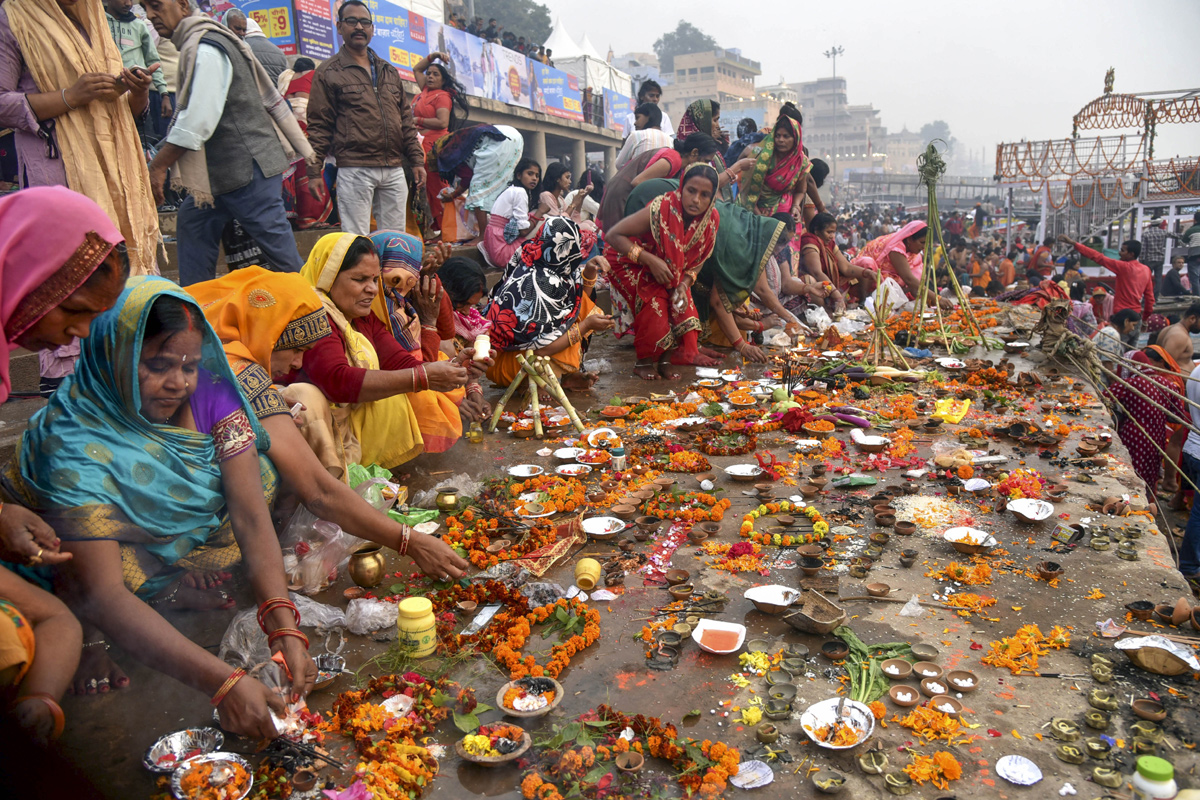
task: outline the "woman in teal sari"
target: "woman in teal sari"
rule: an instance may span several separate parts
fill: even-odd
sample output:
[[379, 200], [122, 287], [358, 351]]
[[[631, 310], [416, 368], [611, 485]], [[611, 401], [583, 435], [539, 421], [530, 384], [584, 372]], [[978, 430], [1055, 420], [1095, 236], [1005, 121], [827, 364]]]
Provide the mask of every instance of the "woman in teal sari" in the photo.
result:
[[130, 279], [113, 308], [96, 318], [74, 373], [29, 424], [17, 458], [5, 477], [5, 490], [52, 525], [73, 558], [61, 567], [63, 590], [75, 611], [106, 634], [107, 638], [152, 667], [212, 696], [225, 729], [255, 738], [276, 736], [268, 707], [283, 711], [283, 698], [189, 640], [155, 610], [211, 609], [226, 600], [184, 581], [189, 571], [218, 571], [244, 559], [271, 650], [282, 655], [290, 670], [294, 697], [310, 690], [316, 671], [288, 595], [281, 553], [264, 496], [272, 497], [278, 480], [255, 446], [266, 446], [266, 435], [238, 387], [221, 345], [196, 301], [169, 280], [144, 276]]
[[[777, 325], [781, 319], [789, 330], [798, 330], [801, 324], [767, 285], [764, 269], [772, 255], [789, 243], [788, 226], [780, 219], [758, 215], [734, 203], [713, 201], [722, 218], [713, 251], [700, 270], [692, 287], [693, 298], [702, 324], [709, 333], [709, 340], [718, 346], [730, 346], [751, 361], [764, 362], [767, 357], [760, 348], [745, 341], [741, 331], [759, 332]], [[642, 183], [633, 190], [626, 205], [626, 217], [647, 206], [655, 197], [677, 189], [677, 180], [654, 179]], [[629, 328], [632, 317], [626, 299], [613, 291], [613, 311], [618, 338]], [[757, 295], [771, 313], [759, 319], [747, 309], [747, 301], [752, 294]], [[723, 353], [702, 346], [699, 351], [706, 356], [724, 358]]]

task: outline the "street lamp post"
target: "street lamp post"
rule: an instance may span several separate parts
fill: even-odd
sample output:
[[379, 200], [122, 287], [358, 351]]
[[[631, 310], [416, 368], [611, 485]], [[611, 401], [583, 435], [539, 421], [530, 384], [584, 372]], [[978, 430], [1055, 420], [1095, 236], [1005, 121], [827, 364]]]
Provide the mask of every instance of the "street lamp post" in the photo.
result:
[[831, 170], [835, 180], [837, 179], [837, 160], [838, 152], [837, 129], [837, 116], [839, 104], [839, 97], [836, 85], [836, 58], [844, 53], [844, 47], [835, 45], [823, 53], [827, 58], [831, 58], [833, 63], [834, 95], [833, 130], [833, 149]]

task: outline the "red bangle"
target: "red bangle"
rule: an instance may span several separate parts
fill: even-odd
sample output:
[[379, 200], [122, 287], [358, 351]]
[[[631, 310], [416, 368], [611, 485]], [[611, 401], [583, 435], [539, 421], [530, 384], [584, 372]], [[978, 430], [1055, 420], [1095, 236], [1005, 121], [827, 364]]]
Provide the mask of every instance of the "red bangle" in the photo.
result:
[[43, 702], [49, 709], [54, 720], [54, 727], [51, 735], [51, 739], [59, 739], [65, 727], [65, 715], [57, 700], [50, 694], [43, 692], [32, 692], [18, 699], [12, 705], [12, 709], [21, 703], [31, 700], [37, 700]]
[[236, 668], [230, 675], [214, 695], [211, 700], [212, 706], [218, 707], [235, 685], [246, 675], [246, 671], [242, 668]]
[[294, 616], [295, 623], [298, 627], [301, 622], [301, 615], [293, 602], [289, 599], [285, 597], [278, 597], [274, 598], [270, 598], [262, 603], [258, 608], [257, 619], [260, 628], [264, 633], [268, 633], [266, 626], [266, 618], [269, 613], [277, 608], [287, 608], [291, 610]]
[[285, 637], [292, 636], [300, 639], [304, 644], [307, 650], [309, 646], [309, 640], [305, 634], [297, 628], [280, 628], [268, 635], [268, 642], [269, 646], [273, 646], [276, 642]]
[[399, 555], [406, 555], [410, 542], [412, 529], [408, 526], [404, 524], [403, 529], [403, 534], [400, 547], [397, 551]]

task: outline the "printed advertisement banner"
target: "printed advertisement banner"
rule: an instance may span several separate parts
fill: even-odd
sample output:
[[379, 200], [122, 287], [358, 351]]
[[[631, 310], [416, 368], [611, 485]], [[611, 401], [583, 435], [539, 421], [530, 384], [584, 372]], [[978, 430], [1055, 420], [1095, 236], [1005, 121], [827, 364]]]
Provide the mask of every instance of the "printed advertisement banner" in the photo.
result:
[[291, 0], [239, 0], [235, 3], [219, 0], [209, 5], [209, 13], [223, 23], [225, 11], [236, 6], [249, 18], [253, 19], [260, 27], [269, 40], [289, 56], [297, 54], [297, 40], [293, 20]]
[[315, 59], [324, 60], [329, 58], [340, 48], [340, 38], [336, 33], [331, 6], [327, 0], [295, 0], [295, 11], [297, 44], [300, 54]]
[[440, 52], [449, 56], [449, 63], [444, 64], [454, 77], [462, 86], [468, 96], [477, 96], [483, 94], [476, 89], [472, 57], [467, 39], [475, 39], [462, 31], [427, 18], [425, 22], [426, 28], [426, 45], [429, 53]]
[[483, 95], [489, 99], [524, 108], [530, 108], [528, 59], [523, 55], [493, 43], [484, 43], [484, 81], [486, 89]]
[[619, 131], [623, 130], [625, 119], [634, 109], [633, 98], [605, 88], [603, 92], [605, 119], [605, 128]]
[[582, 91], [577, 77], [530, 60], [531, 82], [531, 107], [533, 111], [565, 119], [583, 122], [582, 99]]
[[367, 0], [374, 17], [374, 36], [370, 45], [375, 52], [395, 65], [403, 80], [415, 81], [412, 67], [429, 54], [426, 39], [426, 19], [386, 0]]

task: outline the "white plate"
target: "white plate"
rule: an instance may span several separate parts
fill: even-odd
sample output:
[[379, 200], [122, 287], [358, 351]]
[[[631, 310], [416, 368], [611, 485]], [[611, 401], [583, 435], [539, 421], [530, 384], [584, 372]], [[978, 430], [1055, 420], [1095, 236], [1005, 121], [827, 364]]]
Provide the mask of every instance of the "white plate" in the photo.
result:
[[1054, 507], [1051, 503], [1041, 500], [1029, 498], [1011, 500], [1006, 506], [1007, 510], [1018, 512], [1024, 516], [1040, 521], [1045, 520], [1053, 514]]
[[571, 447], [563, 447], [554, 450], [553, 454], [555, 458], [566, 461], [574, 461], [580, 455], [587, 451], [583, 448]]
[[1043, 775], [1039, 767], [1028, 758], [1018, 755], [1006, 755], [997, 760], [995, 764], [995, 771], [1003, 778], [1013, 784], [1024, 786], [1034, 785], [1042, 779]]
[[753, 464], [736, 464], [724, 468], [724, 472], [728, 475], [738, 477], [754, 477], [763, 474], [764, 470], [760, 466]]
[[662, 427], [669, 428], [676, 428], [683, 425], [702, 424], [706, 422], [707, 418], [700, 416], [691, 416], [672, 420], [667, 420], [661, 423]]
[[[692, 638], [702, 650], [715, 654], [729, 654], [738, 651], [744, 642], [747, 629], [742, 624], [723, 622], [702, 618], [693, 629]], [[705, 645], [702, 640], [703, 631], [710, 630], [731, 631], [738, 634], [738, 639], [735, 645], [730, 650], [716, 650]]]
[[807, 452], [819, 449], [822, 445], [821, 440], [804, 439], [796, 441], [795, 448], [798, 452]]
[[426, 535], [430, 535], [436, 532], [440, 526], [440, 523], [435, 521], [428, 521], [413, 526], [413, 530]]
[[992, 547], [996, 546], [997, 540], [985, 531], [968, 527], [954, 527], [946, 530], [943, 535], [945, 541]]
[[596, 538], [613, 536], [625, 529], [628, 525], [617, 517], [591, 517], [583, 520], [581, 525], [585, 533]]
[[596, 443], [601, 438], [600, 434], [606, 434], [609, 438], [614, 439], [618, 438], [616, 431], [613, 428], [603, 427], [590, 432], [587, 436], [587, 441], [592, 447], [596, 447]]
[[724, 385], [722, 380], [714, 378], [704, 379], [697, 382], [697, 385], [704, 388], [716, 388]]
[[770, 766], [764, 762], [756, 760], [740, 762], [737, 773], [729, 778], [731, 784], [742, 789], [753, 789], [768, 785], [773, 782], [775, 775]]
[[789, 606], [800, 597], [800, 591], [781, 585], [764, 585], [753, 587], [745, 591], [744, 596], [749, 600], [776, 605]]
[[800, 720], [802, 729], [809, 738], [820, 747], [836, 750], [848, 750], [865, 742], [872, 734], [875, 728], [875, 716], [867, 705], [846, 698], [842, 712], [841, 721], [852, 725], [860, 734], [858, 741], [854, 745], [844, 746], [835, 746], [818, 741], [814, 732], [820, 728], [838, 721], [837, 709], [843, 698], [834, 697], [809, 706], [803, 713]]
[[728, 382], [735, 382], [741, 380], [741, 373], [737, 370], [724, 370], [719, 373], [721, 378]]
[[521, 511], [518, 511], [518, 516], [524, 519], [539, 519], [551, 516], [556, 512], [553, 511], [547, 511], [541, 514], [534, 515], [521, 513]]
[[580, 477], [589, 474], [592, 470], [591, 465], [580, 463], [568, 464], [559, 465], [555, 471], [558, 475], [576, 477]]
[[965, 362], [954, 358], [943, 357], [935, 359], [935, 362], [944, 367], [952, 369], [960, 369], [966, 366]]
[[527, 478], [537, 476], [543, 474], [545, 470], [541, 466], [524, 464], [522, 465], [516, 465], [507, 469], [507, 473], [513, 477]]

